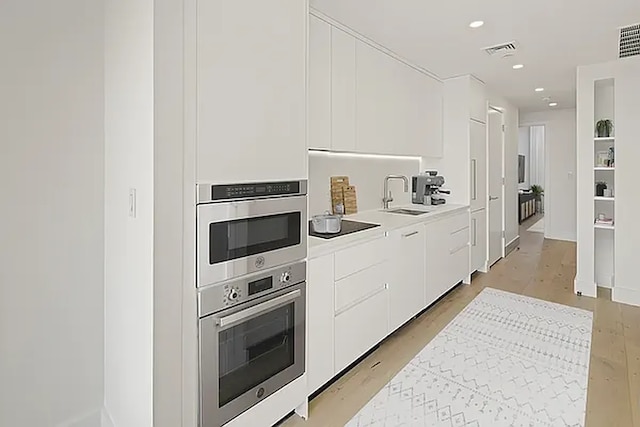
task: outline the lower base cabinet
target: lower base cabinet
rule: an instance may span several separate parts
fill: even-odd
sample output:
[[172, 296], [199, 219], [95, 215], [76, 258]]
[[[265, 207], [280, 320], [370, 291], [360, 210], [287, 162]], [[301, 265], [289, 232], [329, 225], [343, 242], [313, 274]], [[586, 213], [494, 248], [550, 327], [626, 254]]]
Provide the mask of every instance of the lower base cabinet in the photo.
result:
[[328, 255], [308, 261], [307, 301], [307, 383], [308, 393], [312, 394], [335, 375], [334, 362], [334, 268], [334, 254]]
[[471, 256], [471, 272], [482, 271], [486, 268], [487, 260], [487, 224], [486, 209], [482, 209], [471, 213], [471, 240], [470, 244]]

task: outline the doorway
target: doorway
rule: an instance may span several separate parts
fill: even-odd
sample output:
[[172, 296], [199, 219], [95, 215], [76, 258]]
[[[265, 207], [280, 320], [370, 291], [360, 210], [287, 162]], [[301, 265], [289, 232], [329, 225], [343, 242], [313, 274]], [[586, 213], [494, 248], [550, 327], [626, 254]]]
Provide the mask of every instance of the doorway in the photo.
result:
[[504, 201], [504, 116], [501, 110], [496, 108], [490, 107], [488, 113], [488, 134], [489, 148], [488, 163], [489, 175], [488, 179], [489, 185], [489, 238], [488, 251], [489, 265], [492, 265], [505, 256], [505, 244]]
[[518, 157], [519, 161], [518, 167], [519, 215], [519, 224], [527, 224], [527, 231], [544, 234], [546, 228], [544, 215], [545, 207], [544, 189], [546, 188], [546, 171], [545, 140], [546, 134], [544, 125], [528, 125], [519, 127]]

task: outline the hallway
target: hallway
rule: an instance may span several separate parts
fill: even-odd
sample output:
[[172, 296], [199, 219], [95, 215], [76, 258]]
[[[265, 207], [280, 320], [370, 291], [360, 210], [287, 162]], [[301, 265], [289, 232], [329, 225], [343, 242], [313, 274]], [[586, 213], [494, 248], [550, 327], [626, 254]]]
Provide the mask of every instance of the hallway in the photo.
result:
[[587, 404], [586, 427], [640, 427], [640, 326], [640, 308], [633, 307], [611, 302], [608, 291], [602, 290], [598, 299], [573, 295], [573, 283], [576, 265], [575, 243], [544, 239], [544, 234], [525, 231], [540, 219], [534, 216], [520, 226], [520, 247], [506, 258], [496, 263], [488, 274], [476, 274], [470, 286], [460, 285], [443, 298], [438, 304], [392, 335], [367, 357], [314, 399], [310, 405], [310, 421], [305, 423], [295, 415], [283, 422], [284, 427], [342, 427], [399, 371], [485, 287], [491, 287], [558, 303], [594, 311], [594, 319]]

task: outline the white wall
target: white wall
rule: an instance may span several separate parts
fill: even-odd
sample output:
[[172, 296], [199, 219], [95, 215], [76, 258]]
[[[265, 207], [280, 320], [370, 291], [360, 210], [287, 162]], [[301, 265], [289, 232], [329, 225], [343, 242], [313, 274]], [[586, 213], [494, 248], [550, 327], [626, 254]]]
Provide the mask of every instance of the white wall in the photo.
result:
[[362, 211], [374, 209], [382, 209], [383, 188], [385, 175], [393, 174], [406, 175], [409, 179], [409, 192], [404, 193], [402, 181], [398, 180], [391, 180], [389, 187], [395, 200], [389, 206], [398, 206], [411, 204], [411, 176], [420, 173], [420, 158], [350, 155], [320, 152], [309, 152], [309, 216], [315, 215], [331, 209], [330, 184], [330, 177], [346, 175], [350, 177], [350, 184], [356, 186], [357, 194], [358, 210]]
[[15, 427], [48, 427], [53, 426], [98, 427], [103, 398], [103, 226], [104, 222], [103, 55], [103, 29], [102, 2], [95, 0], [73, 0], [45, 1], [1, 0], [0, 5], [0, 51], [3, 55], [0, 70], [0, 229], [0, 426]]
[[527, 125], [519, 128], [519, 132], [518, 155], [525, 155], [525, 169], [524, 182], [518, 184], [518, 189], [529, 189], [530, 185], [529, 181], [530, 171], [530, 129]]
[[502, 109], [505, 125], [504, 167], [505, 177], [505, 239], [507, 246], [519, 237], [518, 208], [518, 152], [519, 130], [519, 110], [511, 104], [505, 99], [497, 95], [494, 91], [488, 90], [489, 105]]
[[[105, 237], [105, 408], [115, 427], [151, 427], [153, 410], [153, 203], [153, 46], [154, 13], [152, 0], [114, 0], [106, 2], [105, 63], [105, 134], [106, 176]], [[129, 216], [129, 191], [132, 187], [137, 191], [136, 218]]]
[[530, 125], [541, 124], [545, 125], [546, 163], [545, 210], [545, 237], [552, 239], [576, 241], [576, 182], [575, 178], [576, 164], [576, 109], [563, 109], [521, 114], [520, 125]]

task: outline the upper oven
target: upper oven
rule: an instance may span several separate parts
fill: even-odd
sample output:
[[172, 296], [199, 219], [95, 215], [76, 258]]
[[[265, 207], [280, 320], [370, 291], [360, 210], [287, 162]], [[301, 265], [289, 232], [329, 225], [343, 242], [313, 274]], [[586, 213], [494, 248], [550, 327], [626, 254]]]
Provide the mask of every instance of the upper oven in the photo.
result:
[[254, 272], [294, 262], [305, 258], [307, 254], [307, 181], [292, 181], [288, 182], [258, 183], [226, 185], [198, 185], [197, 228], [197, 283], [199, 287], [219, 282]]

